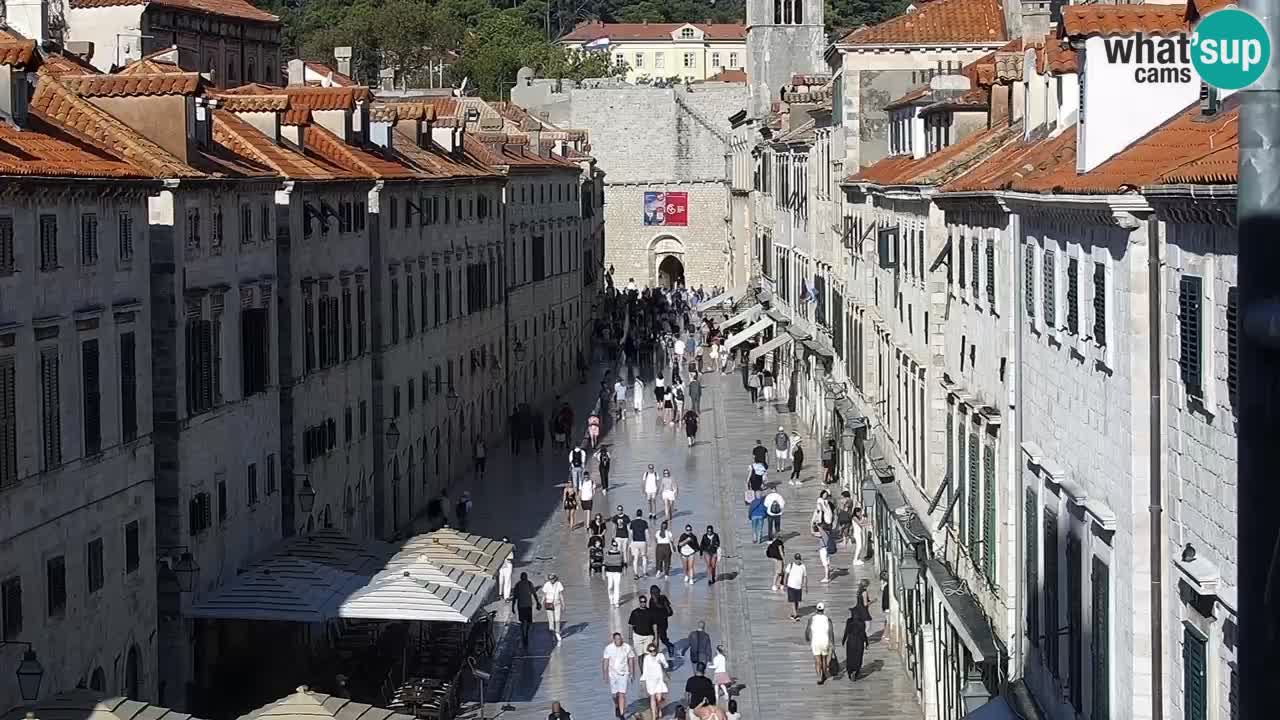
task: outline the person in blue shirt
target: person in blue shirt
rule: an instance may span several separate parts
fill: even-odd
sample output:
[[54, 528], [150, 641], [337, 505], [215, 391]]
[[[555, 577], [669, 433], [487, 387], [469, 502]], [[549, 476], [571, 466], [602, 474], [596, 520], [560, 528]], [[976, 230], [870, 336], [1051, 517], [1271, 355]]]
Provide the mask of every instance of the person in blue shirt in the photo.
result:
[[758, 544], [764, 541], [764, 531], [767, 512], [763, 497], [757, 496], [751, 502], [748, 509], [748, 513], [753, 533], [754, 542]]

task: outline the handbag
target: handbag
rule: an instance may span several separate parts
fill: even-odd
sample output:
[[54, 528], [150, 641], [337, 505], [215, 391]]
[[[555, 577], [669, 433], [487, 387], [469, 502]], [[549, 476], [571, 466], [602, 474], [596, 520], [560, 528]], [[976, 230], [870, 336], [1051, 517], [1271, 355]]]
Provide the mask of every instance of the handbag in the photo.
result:
[[833, 650], [829, 656], [828, 667], [828, 675], [834, 677], [838, 676], [841, 671], [841, 664], [834, 650]]
[[755, 498], [755, 493], [749, 488], [744, 491], [744, 503], [748, 505], [752, 503]]

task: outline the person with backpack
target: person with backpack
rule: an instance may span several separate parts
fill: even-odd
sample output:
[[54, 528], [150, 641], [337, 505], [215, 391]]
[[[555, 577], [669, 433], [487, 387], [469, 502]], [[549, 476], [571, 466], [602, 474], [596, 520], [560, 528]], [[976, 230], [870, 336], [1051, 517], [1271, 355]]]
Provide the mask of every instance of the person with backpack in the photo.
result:
[[765, 485], [767, 480], [767, 467], [760, 463], [753, 463], [750, 467], [747, 482], [748, 491], [758, 497], [764, 494]]
[[587, 459], [587, 454], [580, 444], [569, 452], [569, 462], [573, 487], [578, 487], [581, 483]]
[[768, 536], [771, 540], [779, 535], [781, 531], [781, 521], [786, 502], [782, 495], [775, 490], [771, 490], [764, 498], [764, 503], [766, 511], [767, 531]]
[[748, 516], [753, 532], [753, 539], [754, 543], [758, 544], [762, 542], [764, 538], [764, 530], [767, 514], [767, 510], [763, 497], [755, 496], [748, 507]]

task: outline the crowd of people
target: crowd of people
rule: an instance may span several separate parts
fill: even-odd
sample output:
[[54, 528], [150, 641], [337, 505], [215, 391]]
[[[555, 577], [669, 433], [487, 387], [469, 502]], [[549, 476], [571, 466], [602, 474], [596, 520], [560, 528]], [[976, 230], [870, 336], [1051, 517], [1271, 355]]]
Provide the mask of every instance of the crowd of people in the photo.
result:
[[[601, 671], [617, 718], [628, 717], [627, 695], [633, 685], [642, 687], [648, 699], [648, 717], [657, 720], [665, 717], [731, 720], [740, 717], [724, 646], [713, 642], [703, 621], [690, 631], [679, 654], [668, 633], [676, 610], [658, 583], [642, 592], [642, 580], [718, 583], [723, 546], [714, 524], [698, 532], [692, 522], [673, 528], [681, 491], [679, 477], [668, 467], [649, 463], [638, 478], [643, 500], [631, 510], [621, 502], [596, 510], [596, 501], [608, 502], [612, 459], [606, 437], [612, 425], [642, 421], [651, 409], [655, 423], [683, 431], [688, 448], [696, 445], [702, 409], [703, 373], [732, 371], [748, 354], [723, 351], [723, 334], [710, 317], [699, 318], [692, 308], [720, 289], [637, 288], [633, 280], [612, 292], [595, 339], [608, 368], [580, 439], [575, 439], [575, 419], [569, 404], [560, 403], [550, 419], [523, 405], [511, 417], [513, 453], [529, 439], [540, 454], [544, 430], [567, 456], [567, 478], [559, 489], [567, 531], [574, 533], [585, 527], [588, 577], [604, 576], [604, 592], [612, 608], [621, 608], [625, 583], [635, 581], [636, 601], [626, 620], [629, 636], [615, 631], [601, 653]], [[773, 592], [785, 591], [792, 621], [799, 622], [810, 575], [801, 553], [788, 553], [781, 530], [788, 498], [768, 477], [771, 470], [787, 474], [788, 487], [801, 486], [806, 451], [800, 434], [779, 426], [770, 449], [758, 440], [752, 452], [743, 499], [755, 543], [765, 545], [763, 557], [772, 564]], [[812, 652], [819, 686], [838, 673], [857, 680], [868, 641], [867, 622], [871, 619], [868, 583], [863, 580], [840, 636], [823, 603], [818, 603], [804, 624], [804, 637]], [[852, 546], [853, 564], [863, 563], [869, 530], [864, 513], [847, 491], [835, 498], [823, 488], [806, 524], [823, 569], [818, 582], [829, 583], [838, 548]], [[566, 589], [554, 572], [538, 587], [525, 573], [513, 584], [509, 565], [500, 590], [519, 620], [522, 641], [528, 645], [535, 609], [545, 612], [548, 632], [561, 641]], [[744, 380], [754, 403], [775, 400], [775, 377], [765, 368], [744, 369]], [[684, 655], [694, 668], [679, 701], [669, 707], [671, 670]], [[835, 484], [834, 446], [822, 446], [822, 482]], [[557, 702], [553, 705], [549, 720], [569, 719], [569, 712]], [[845, 661], [841, 665], [834, 650], [843, 645]]]

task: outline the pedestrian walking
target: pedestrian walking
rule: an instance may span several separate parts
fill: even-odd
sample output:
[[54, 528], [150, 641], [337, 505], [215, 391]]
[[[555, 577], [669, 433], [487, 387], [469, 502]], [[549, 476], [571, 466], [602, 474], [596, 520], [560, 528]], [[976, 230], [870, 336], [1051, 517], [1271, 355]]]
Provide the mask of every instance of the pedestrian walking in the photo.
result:
[[752, 453], [753, 463], [761, 464], [767, 467], [769, 451], [760, 440], [756, 439], [756, 444], [752, 449]]
[[711, 664], [712, 679], [716, 687], [717, 695], [717, 701], [722, 693], [727, 702], [730, 698], [730, 692], [732, 685], [732, 680], [727, 667], [727, 658], [723, 646], [717, 646]]
[[825, 614], [825, 603], [819, 602], [816, 607], [815, 613], [808, 620], [805, 632], [805, 639], [809, 642], [814, 657], [816, 673], [818, 677], [817, 684], [822, 685], [827, 680], [835, 642], [834, 628], [830, 619]]
[[854, 565], [862, 565], [866, 556], [865, 550], [868, 539], [868, 521], [863, 508], [859, 507], [853, 510], [851, 533], [854, 540]]
[[625, 408], [628, 389], [627, 384], [620, 375], [614, 386], [614, 396], [616, 412], [616, 416], [619, 421], [625, 420]]
[[564, 709], [559, 701], [553, 701], [551, 707], [547, 720], [571, 720], [571, 715], [568, 711]]
[[836, 472], [835, 463], [836, 449], [835, 440], [831, 439], [826, 441], [822, 446], [821, 455], [821, 461], [824, 472], [824, 484], [833, 484], [836, 480], [835, 476]]
[[710, 585], [714, 585], [717, 579], [717, 569], [721, 551], [721, 541], [713, 526], [708, 525], [699, 545], [699, 549], [702, 555], [708, 573]]
[[830, 493], [825, 489], [820, 492], [815, 504], [815, 508], [811, 516], [811, 522], [829, 528], [834, 525], [835, 515], [835, 508], [831, 499]]
[[670, 575], [671, 569], [671, 560], [673, 552], [673, 544], [674, 538], [668, 527], [668, 523], [664, 521], [654, 536], [655, 548], [655, 576], [664, 578]]
[[683, 414], [683, 419], [687, 440], [688, 446], [692, 448], [695, 444], [699, 425], [699, 415], [691, 409]]
[[667, 393], [661, 403], [662, 409], [662, 421], [668, 425], [674, 425], [676, 415], [674, 393]]
[[771, 490], [768, 494], [764, 496], [764, 501], [766, 510], [767, 530], [768, 537], [772, 540], [780, 534], [781, 530], [781, 520], [785, 508], [786, 502], [785, 498], [776, 490]]
[[553, 573], [543, 585], [541, 591], [543, 608], [546, 613], [548, 628], [554, 635], [557, 641], [561, 641], [561, 626], [565, 593], [565, 587], [559, 580], [557, 575]]
[[536, 455], [540, 455], [544, 446], [547, 428], [547, 422], [541, 412], [535, 412], [529, 423]]
[[656, 519], [657, 498], [659, 490], [658, 481], [658, 477], [653, 464], [649, 464], [647, 469], [642, 478], [642, 483], [645, 496], [648, 503], [649, 513], [649, 519]]
[[669, 665], [666, 655], [659, 652], [656, 644], [651, 643], [646, 647], [647, 652], [642, 659], [641, 679], [649, 696], [651, 717], [657, 720], [661, 718], [661, 711], [665, 703], [668, 692], [667, 680]]
[[630, 530], [631, 517], [625, 512], [622, 505], [617, 505], [615, 514], [611, 519], [614, 526], [615, 538], [624, 556], [624, 565], [626, 562], [631, 537]]
[[677, 541], [677, 549], [681, 556], [686, 584], [693, 584], [695, 576], [694, 565], [694, 559], [700, 548], [699, 538], [694, 533], [691, 525], [686, 525], [684, 532]]
[[578, 489], [578, 500], [580, 508], [584, 511], [584, 515], [589, 517], [593, 509], [595, 486], [594, 481], [589, 471], [584, 471], [581, 483]]
[[508, 555], [504, 560], [498, 574], [500, 598], [505, 602], [510, 600], [512, 595], [512, 585], [513, 563], [512, 555]]
[[855, 600], [856, 603], [852, 613], [859, 618], [865, 623], [869, 623], [872, 619], [870, 610], [871, 600], [869, 593], [869, 580], [865, 579], [860, 581]]
[[793, 611], [790, 617], [794, 622], [800, 619], [799, 611], [803, 596], [803, 592], [807, 589], [808, 581], [808, 573], [800, 554], [796, 553], [793, 558], [793, 562], [788, 565], [785, 570], [785, 584], [787, 595], [787, 601], [793, 604]]
[[626, 696], [635, 668], [635, 655], [631, 646], [625, 643], [621, 634], [614, 632], [611, 641], [604, 649], [602, 660], [602, 674], [609, 687], [615, 710], [615, 717], [621, 720], [625, 717], [626, 704]]
[[688, 399], [692, 410], [696, 413], [701, 413], [701, 404], [702, 386], [699, 374], [695, 373], [691, 378], [687, 390]]
[[[853, 534], [853, 515], [855, 508], [853, 500], [849, 491], [842, 491], [840, 499], [836, 506], [836, 533], [841, 544], [846, 545], [854, 543]], [[857, 555], [855, 550], [855, 560]]]
[[802, 447], [798, 442], [791, 448], [791, 456], [792, 462], [790, 479], [792, 485], [801, 485], [800, 476], [804, 460], [804, 452]]
[[608, 596], [612, 607], [619, 607], [620, 600], [621, 577], [625, 564], [619, 541], [615, 538], [603, 556], [603, 565], [606, 579]]
[[775, 455], [780, 467], [789, 459], [790, 437], [786, 432], [784, 427], [779, 426], [778, 431], [774, 437]]
[[513, 589], [512, 608], [518, 618], [520, 624], [522, 641], [523, 645], [527, 647], [533, 619], [533, 610], [535, 602], [540, 610], [542, 605], [537, 598], [534, 586], [528, 577], [527, 573], [522, 572], [519, 580]]
[[632, 646], [637, 647], [646, 647], [653, 641], [655, 632], [655, 616], [648, 604], [648, 599], [646, 595], [640, 594], [637, 598], [637, 607], [632, 610], [628, 618], [628, 624], [632, 633]]
[[572, 481], [565, 485], [562, 491], [562, 505], [565, 512], [566, 522], [567, 527], [571, 530], [575, 528], [575, 517], [578, 507], [578, 491]]
[[859, 616], [858, 607], [850, 608], [850, 616], [846, 621], [841, 641], [845, 648], [845, 669], [849, 680], [856, 681], [861, 671], [865, 650], [869, 644], [869, 639], [866, 627], [866, 622]]
[[581, 482], [582, 474], [584, 473], [588, 455], [580, 444], [569, 451], [569, 463], [572, 483], [576, 488]]
[[757, 544], [761, 543], [764, 538], [764, 532], [767, 514], [764, 498], [757, 495], [752, 498], [747, 511], [753, 534], [753, 542]]
[[649, 527], [648, 522], [644, 519], [643, 510], [638, 508], [629, 526], [631, 535], [630, 550], [632, 561], [632, 569], [636, 580], [647, 573], [647, 546]]
[[606, 444], [597, 451], [597, 468], [600, 479], [600, 484], [602, 492], [607, 494], [609, 487], [609, 475], [612, 460]]
[[760, 373], [752, 373], [748, 376], [747, 385], [750, 394], [752, 405], [758, 404], [762, 396], [761, 390], [762, 380]]
[[785, 545], [780, 535], [771, 539], [771, 543], [767, 546], [765, 554], [767, 558], [773, 561], [774, 565], [772, 580], [771, 591], [776, 592], [783, 586], [785, 577], [784, 569], [785, 557]]
[[676, 480], [672, 475], [669, 469], [664, 469], [660, 484], [661, 496], [664, 508], [665, 517], [668, 522], [672, 519], [674, 512], [674, 505], [677, 495], [678, 489]]
[[714, 707], [716, 702], [716, 692], [712, 680], [705, 676], [707, 666], [703, 663], [696, 663], [694, 667], [695, 674], [686, 681], [685, 700], [689, 707], [694, 709], [696, 717], [706, 717], [696, 714], [698, 709], [703, 708]]
[[589, 537], [599, 537], [604, 538], [607, 532], [608, 524], [603, 517], [601, 513], [597, 513], [589, 520], [587, 528]]
[[487, 447], [483, 439], [477, 435], [473, 442], [473, 460], [475, 472], [480, 479], [484, 479], [486, 470], [487, 456]]
[[467, 530], [467, 522], [473, 505], [470, 493], [469, 491], [464, 491], [455, 508], [455, 514], [458, 530], [465, 533]]
[[830, 569], [831, 557], [835, 551], [835, 543], [830, 531], [825, 526], [818, 524], [812, 524], [812, 533], [816, 541], [820, 561], [823, 568], [823, 578], [819, 581], [825, 584], [830, 582]]
[[588, 571], [590, 577], [599, 574], [603, 574], [604, 568], [605, 541], [602, 535], [589, 535], [587, 542], [588, 556]]
[[654, 618], [657, 641], [663, 645], [668, 653], [675, 653], [674, 645], [669, 638], [668, 633], [670, 618], [674, 615], [674, 610], [668, 597], [663, 594], [658, 585], [651, 585], [650, 590], [649, 603], [650, 611]]
[[632, 400], [634, 412], [638, 418], [642, 412], [643, 406], [643, 398], [645, 389], [643, 381], [637, 376], [633, 384]]
[[690, 632], [687, 638], [686, 646], [681, 654], [688, 654], [691, 662], [694, 666], [708, 664], [712, 659], [712, 641], [706, 629], [706, 621], [700, 621], [696, 629]]

